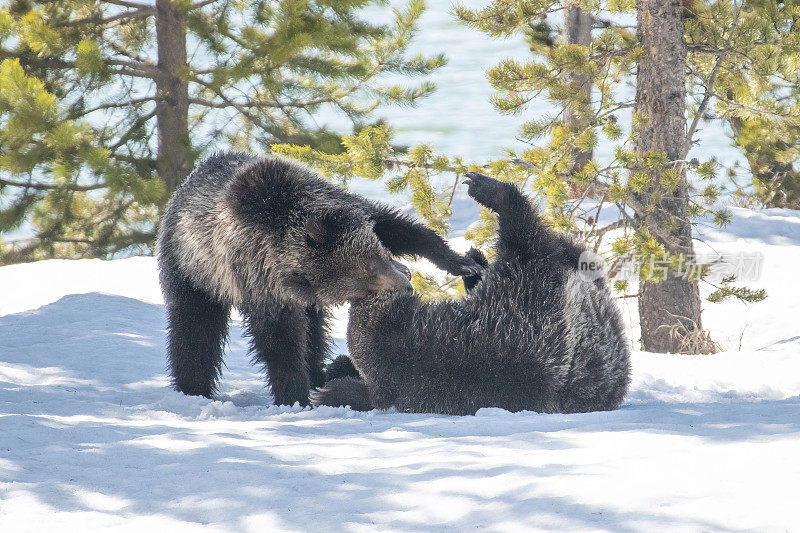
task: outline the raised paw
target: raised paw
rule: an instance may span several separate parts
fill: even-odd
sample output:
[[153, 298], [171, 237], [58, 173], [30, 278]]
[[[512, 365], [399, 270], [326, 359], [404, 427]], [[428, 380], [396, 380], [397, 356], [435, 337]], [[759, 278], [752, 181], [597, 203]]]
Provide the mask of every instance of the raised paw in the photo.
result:
[[[471, 248], [465, 255], [475, 260], [481, 267], [481, 269], [487, 268], [489, 264], [484, 254], [479, 250], [475, 248]], [[463, 276], [463, 282], [466, 291], [470, 291], [482, 280], [482, 273], [480, 272], [475, 274]]]
[[479, 249], [472, 247], [467, 252], [464, 256], [471, 258], [483, 268], [489, 267], [489, 263], [485, 255]]
[[495, 210], [502, 207], [508, 199], [514, 188], [511, 184], [501, 182], [497, 180], [473, 171], [469, 171], [463, 176], [466, 178], [463, 183], [468, 185], [468, 194], [479, 203], [488, 208]]
[[457, 256], [446, 265], [446, 269], [451, 275], [460, 276], [469, 276], [479, 274], [484, 268], [472, 257], [468, 255]]

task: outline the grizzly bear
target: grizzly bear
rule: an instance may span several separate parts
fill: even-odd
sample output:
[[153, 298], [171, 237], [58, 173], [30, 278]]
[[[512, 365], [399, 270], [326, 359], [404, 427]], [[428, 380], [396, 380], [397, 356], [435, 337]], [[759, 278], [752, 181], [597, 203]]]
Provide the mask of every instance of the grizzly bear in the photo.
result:
[[328, 182], [305, 167], [279, 156], [258, 157], [240, 153], [219, 153], [199, 165], [173, 195], [161, 222], [157, 246], [160, 279], [166, 305], [168, 325], [167, 351], [173, 386], [182, 393], [212, 397], [217, 387], [231, 306], [242, 314], [255, 361], [265, 366], [275, 403], [307, 405], [309, 389], [324, 384], [323, 362], [329, 351], [328, 306], [362, 298], [369, 293], [389, 289], [411, 291], [407, 275], [391, 256], [420, 255], [455, 275], [474, 273], [480, 268], [472, 259], [455, 254], [435, 232], [390, 208], [354, 195]]
[[[315, 405], [348, 405], [359, 410], [394, 407], [400, 411], [467, 415], [483, 407], [499, 407], [510, 411], [579, 412], [614, 409], [622, 402], [629, 382], [630, 358], [621, 317], [603, 276], [588, 276], [579, 269], [585, 248], [547, 227], [528, 200], [516, 187], [470, 171], [466, 176], [471, 198], [498, 214], [499, 233], [493, 262], [478, 274], [465, 276], [466, 297], [431, 304], [408, 292], [388, 290], [351, 299], [348, 342], [353, 365], [363, 379], [359, 379], [345, 359], [337, 359], [329, 372], [330, 381], [313, 396]], [[480, 252], [472, 249], [469, 254], [480, 263], [487, 262]]]

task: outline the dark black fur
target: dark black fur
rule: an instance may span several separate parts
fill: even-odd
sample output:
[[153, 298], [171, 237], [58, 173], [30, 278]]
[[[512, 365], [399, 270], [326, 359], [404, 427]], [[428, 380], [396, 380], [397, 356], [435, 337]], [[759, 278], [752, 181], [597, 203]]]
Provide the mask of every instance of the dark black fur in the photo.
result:
[[[316, 404], [386, 407], [394, 406], [401, 411], [453, 414], [471, 414], [481, 407], [501, 407], [512, 411], [579, 412], [614, 409], [621, 403], [629, 384], [630, 358], [619, 313], [603, 278], [584, 280], [577, 271], [583, 247], [549, 229], [517, 188], [476, 173], [467, 174], [470, 196], [499, 215], [499, 234], [494, 261], [478, 276], [465, 276], [468, 295], [452, 302], [426, 303], [415, 296], [388, 291], [352, 301], [348, 337], [352, 361], [365, 381], [358, 381], [350, 377], [331, 380], [315, 397]], [[481, 253], [472, 251], [473, 258], [486, 265]]]
[[255, 360], [265, 366], [276, 404], [308, 404], [308, 389], [324, 384], [323, 361], [329, 353], [326, 306], [364, 297], [368, 292], [389, 289], [411, 290], [405, 273], [390, 255], [422, 255], [451, 273], [464, 274], [480, 270], [473, 260], [455, 254], [433, 231], [390, 208], [349, 193], [325, 181], [305, 167], [279, 157], [258, 157], [236, 153], [221, 153], [204, 161], [176, 191], [161, 222], [158, 246], [158, 259], [168, 318], [168, 354], [173, 386], [186, 394], [213, 396], [219, 376], [231, 305], [237, 307], [244, 317]]
[[360, 375], [349, 357], [345, 355], [339, 355], [328, 364], [325, 368], [325, 380], [326, 382], [345, 377], [360, 378]]

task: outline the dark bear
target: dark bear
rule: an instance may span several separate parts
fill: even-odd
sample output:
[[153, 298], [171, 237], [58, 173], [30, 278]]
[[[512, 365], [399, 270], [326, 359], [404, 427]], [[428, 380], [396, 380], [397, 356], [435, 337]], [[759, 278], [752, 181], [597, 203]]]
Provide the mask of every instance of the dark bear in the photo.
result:
[[[614, 409], [622, 402], [629, 382], [630, 358], [621, 317], [603, 276], [588, 275], [579, 268], [585, 248], [548, 228], [524, 195], [514, 186], [473, 172], [466, 174], [470, 197], [499, 215], [499, 233], [493, 262], [480, 273], [464, 277], [467, 295], [452, 301], [426, 303], [415, 295], [390, 290], [351, 300], [348, 336], [352, 365], [341, 359], [329, 374], [333, 379], [313, 397], [315, 405], [348, 405], [357, 409], [396, 407], [400, 411], [466, 415], [484, 407], [498, 407], [511, 411], [530, 410], [540, 412], [582, 412]], [[486, 259], [476, 249], [467, 254], [485, 265]], [[364, 380], [353, 376], [356, 368]]]
[[212, 397], [219, 376], [231, 305], [243, 315], [254, 358], [265, 367], [276, 404], [308, 404], [309, 389], [324, 384], [323, 362], [329, 351], [326, 306], [363, 298], [368, 293], [387, 289], [410, 290], [407, 274], [391, 255], [421, 255], [448, 272], [459, 275], [479, 270], [473, 260], [454, 253], [435, 232], [390, 208], [349, 193], [317, 176], [305, 167], [280, 157], [259, 157], [238, 153], [221, 153], [201, 163], [173, 195], [161, 222], [157, 249], [161, 283], [167, 310], [169, 367], [175, 389], [188, 394]]

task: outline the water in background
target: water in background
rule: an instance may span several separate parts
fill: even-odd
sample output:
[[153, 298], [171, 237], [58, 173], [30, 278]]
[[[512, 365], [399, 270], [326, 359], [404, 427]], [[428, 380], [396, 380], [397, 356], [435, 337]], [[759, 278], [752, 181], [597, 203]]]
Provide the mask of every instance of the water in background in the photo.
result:
[[[382, 106], [377, 112], [395, 131], [395, 144], [410, 146], [425, 144], [432, 146], [438, 153], [462, 157], [465, 162], [482, 162], [492, 158], [502, 157], [505, 148], [525, 146], [515, 139], [517, 132], [526, 116], [501, 116], [492, 108], [490, 97], [493, 92], [484, 73], [503, 59], [511, 57], [522, 59], [530, 56], [528, 47], [521, 38], [495, 39], [458, 23], [452, 13], [453, 2], [449, 0], [427, 0], [427, 9], [421, 19], [418, 32], [412, 42], [410, 55], [422, 54], [428, 56], [444, 53], [449, 63], [434, 73], [429, 79], [437, 84], [437, 92], [421, 100], [416, 107]], [[385, 191], [383, 184], [362, 179], [355, 179], [349, 183], [354, 191], [399, 206], [407, 202], [405, 195], [389, 196]], [[342, 118], [323, 113], [318, 121], [336, 128], [348, 127]], [[376, 7], [368, 9], [376, 20], [390, 22], [391, 9], [386, 7]], [[410, 85], [420, 81], [414, 79], [392, 78], [390, 82]], [[488, 0], [466, 0], [465, 5], [476, 7], [486, 4]], [[405, 4], [402, 0], [393, 0], [390, 5], [400, 8]]]
[[[439, 90], [413, 108], [384, 107], [378, 111], [396, 131], [396, 142], [406, 145], [429, 144], [440, 153], [463, 157], [465, 162], [482, 162], [492, 158], [503, 157], [505, 149], [523, 151], [527, 145], [516, 136], [522, 122], [556, 111], [545, 99], [531, 103], [522, 115], [502, 115], [493, 110], [490, 100], [493, 91], [485, 76], [486, 70], [508, 57], [525, 60], [531, 57], [528, 47], [519, 36], [506, 39], [496, 39], [458, 23], [452, 14], [452, 0], [427, 0], [428, 8], [421, 20], [419, 31], [412, 47], [413, 52], [429, 55], [444, 53], [450, 62], [432, 76]], [[733, 147], [723, 123], [701, 124], [694, 138], [699, 141], [688, 156], [703, 159], [713, 156], [724, 166], [732, 167], [737, 161], [747, 167], [742, 157]], [[356, 180], [350, 185], [355, 191], [399, 205], [406, 203], [403, 197], [389, 198], [381, 184], [364, 180]], [[476, 211], [466, 202], [462, 191], [458, 198], [453, 226], [455, 235], [463, 234], [463, 224], [473, 220]], [[602, 137], [594, 155], [599, 161], [610, 160], [614, 147], [612, 143], [602, 143]], [[489, 0], [463, 0], [463, 4], [472, 7], [486, 6]], [[619, 113], [620, 123], [626, 127], [630, 124], [630, 113]], [[632, 98], [635, 89], [632, 85], [622, 89], [621, 93]], [[399, 6], [403, 2], [392, 2]]]
[[[448, 64], [433, 75], [438, 88], [437, 92], [425, 99], [414, 109], [389, 108], [382, 111], [397, 132], [397, 140], [404, 144], [430, 144], [444, 153], [465, 157], [466, 161], [481, 161], [502, 155], [504, 148], [521, 144], [514, 138], [525, 117], [500, 115], [493, 109], [489, 99], [493, 92], [485, 76], [486, 71], [507, 57], [524, 59], [530, 56], [529, 48], [519, 37], [508, 39], [494, 39], [482, 33], [457, 23], [451, 12], [452, 1], [447, 0], [429, 0], [429, 6], [421, 21], [420, 30], [414, 41], [413, 51], [429, 55], [444, 53], [448, 59]], [[486, 4], [487, 0], [472, 0], [463, 3], [477, 7]]]
[[[416, 107], [381, 107], [378, 112], [396, 131], [396, 143], [406, 145], [430, 144], [436, 151], [447, 155], [463, 157], [465, 162], [484, 162], [489, 159], [503, 157], [505, 149], [522, 150], [527, 146], [516, 137], [520, 126], [525, 120], [555, 111], [545, 100], [531, 103], [524, 114], [513, 116], [499, 114], [491, 107], [490, 98], [493, 92], [485, 76], [485, 71], [507, 57], [526, 59], [531, 55], [522, 38], [496, 39], [457, 23], [452, 14], [452, 0], [427, 0], [428, 8], [421, 20], [420, 27], [412, 46], [412, 54], [422, 53], [428, 55], [444, 53], [450, 62], [431, 77], [438, 87], [437, 92], [421, 101]], [[724, 165], [731, 166], [737, 161], [744, 162], [732, 146], [721, 123], [702, 125], [696, 136], [699, 141], [689, 156], [703, 159], [713, 155]], [[477, 218], [477, 209], [462, 191], [458, 192], [455, 202], [451, 236], [461, 236], [467, 224]], [[382, 183], [354, 178], [350, 187], [358, 193], [399, 206], [407, 205], [407, 195], [388, 196]], [[340, 116], [323, 113], [315, 119], [317, 123], [330, 125], [345, 132], [349, 131], [347, 122]], [[377, 20], [390, 21], [391, 9], [386, 7], [372, 7], [369, 14]], [[609, 158], [614, 146], [600, 142], [595, 154], [599, 161]], [[3, 237], [10, 239], [28, 237], [32, 232], [27, 225]], [[463, 4], [473, 7], [485, 6], [489, 0], [463, 0]], [[619, 114], [620, 122], [626, 126], [630, 121], [629, 115]], [[401, 7], [406, 3], [401, 0], [392, 0], [391, 5]], [[629, 87], [626, 94], [633, 95], [633, 88]], [[226, 149], [220, 145], [214, 149]]]

